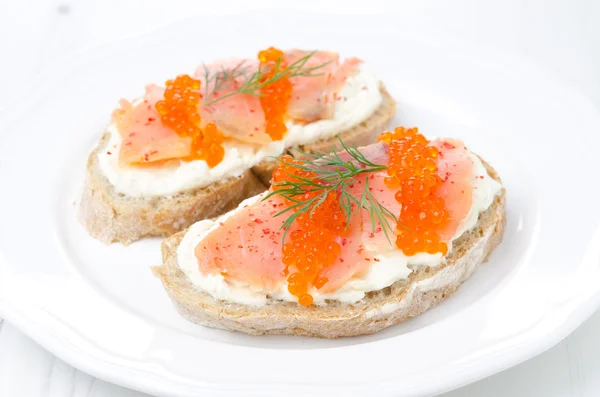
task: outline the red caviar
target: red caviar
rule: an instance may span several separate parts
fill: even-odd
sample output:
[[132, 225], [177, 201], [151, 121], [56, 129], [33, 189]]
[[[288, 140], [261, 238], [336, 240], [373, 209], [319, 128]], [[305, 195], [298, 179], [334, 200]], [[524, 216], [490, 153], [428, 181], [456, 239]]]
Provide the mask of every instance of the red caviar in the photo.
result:
[[220, 163], [224, 156], [224, 150], [222, 146], [223, 136], [212, 122], [206, 125], [204, 131], [200, 128], [201, 118], [198, 109], [201, 96], [199, 91], [201, 82], [187, 75], [181, 75], [172, 80], [167, 81], [163, 99], [157, 102], [155, 106], [160, 116], [162, 123], [176, 132], [179, 136], [192, 138], [192, 155], [185, 159], [189, 161], [197, 159], [205, 160], [211, 168]]
[[217, 129], [215, 124], [210, 123], [205, 126], [203, 133], [203, 140], [194, 139], [192, 148], [194, 153], [198, 153], [198, 158], [206, 161], [209, 167], [212, 168], [221, 162], [224, 156], [224, 149], [222, 145], [224, 138], [222, 134]]
[[436, 187], [443, 183], [442, 179], [437, 175], [437, 159], [439, 152], [437, 148], [429, 145], [429, 141], [422, 135], [418, 133], [418, 128], [410, 128], [396, 127], [393, 132], [383, 132], [377, 141], [389, 142], [389, 162], [385, 182], [388, 187], [398, 189], [395, 195], [396, 200], [402, 204], [398, 220], [396, 245], [407, 255], [413, 255], [419, 252], [447, 254], [448, 249], [447, 244], [442, 241], [438, 233], [449, 221], [449, 214], [446, 208], [444, 199], [435, 194]]
[[[290, 293], [298, 298], [298, 302], [305, 307], [312, 304], [313, 298], [308, 292], [310, 285], [319, 289], [329, 281], [319, 273], [325, 268], [332, 265], [341, 252], [341, 245], [335, 241], [337, 237], [343, 235], [345, 230], [345, 218], [341, 209], [337, 193], [330, 192], [324, 202], [314, 208], [311, 216], [309, 211], [297, 217], [295, 221], [297, 228], [290, 233], [290, 240], [283, 245], [283, 256], [282, 261], [286, 268], [286, 274], [292, 273], [288, 276], [288, 289]], [[278, 188], [275, 184], [287, 181], [297, 181], [294, 176], [311, 179], [318, 183], [318, 179], [313, 172], [303, 170], [288, 164], [302, 165], [303, 163], [288, 156], [284, 156], [283, 160], [273, 173], [273, 187], [276, 191]], [[307, 192], [298, 199], [304, 201], [316, 196], [317, 192]]]
[[[285, 123], [285, 118], [292, 90], [292, 85], [287, 76], [283, 76], [275, 81], [262, 87], [261, 92], [260, 103], [265, 115], [265, 132], [270, 136], [272, 140], [281, 140], [287, 131]], [[279, 60], [279, 64], [278, 73], [287, 66], [283, 60], [283, 52], [273, 47], [267, 49], [259, 52], [258, 56], [261, 66], [270, 66], [269, 70], [262, 78], [261, 82], [271, 79], [276, 73], [275, 66]]]

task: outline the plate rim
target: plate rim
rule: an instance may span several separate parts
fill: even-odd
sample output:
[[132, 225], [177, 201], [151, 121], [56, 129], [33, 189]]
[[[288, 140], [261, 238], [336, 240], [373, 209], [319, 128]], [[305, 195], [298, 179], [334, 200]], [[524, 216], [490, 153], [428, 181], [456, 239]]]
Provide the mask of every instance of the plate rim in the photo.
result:
[[[234, 396], [243, 389], [246, 395], [269, 396], [279, 396], [278, 390], [248, 390], [249, 384], [237, 384], [235, 390], [229, 391], [208, 387], [201, 390], [196, 387], [189, 389], [182, 385], [146, 376], [147, 374], [134, 368], [123, 366], [117, 366], [87, 353], [83, 350], [75, 348], [54, 332], [35, 331], [45, 329], [27, 315], [27, 313], [12, 309], [10, 305], [1, 305], [4, 301], [0, 299], [0, 316], [52, 354], [74, 367], [105, 381], [128, 388], [151, 394], [181, 396], [192, 396], [199, 392], [205, 392], [213, 395]], [[600, 308], [600, 289], [584, 304], [579, 306], [552, 332], [548, 332], [534, 343], [529, 343], [519, 347], [515, 346], [498, 354], [495, 361], [488, 362], [486, 366], [470, 366], [469, 370], [462, 370], [463, 377], [442, 376], [445, 381], [433, 383], [403, 395], [413, 396], [435, 395], [453, 390], [472, 383], [519, 364], [544, 352], [557, 344], [569, 335]], [[378, 389], [378, 396], [398, 396], [399, 389]], [[347, 389], [343, 391], [350, 395], [364, 395]], [[126, 375], [123, 371], [131, 372], [134, 376]], [[514, 352], [507, 355], [507, 351]]]

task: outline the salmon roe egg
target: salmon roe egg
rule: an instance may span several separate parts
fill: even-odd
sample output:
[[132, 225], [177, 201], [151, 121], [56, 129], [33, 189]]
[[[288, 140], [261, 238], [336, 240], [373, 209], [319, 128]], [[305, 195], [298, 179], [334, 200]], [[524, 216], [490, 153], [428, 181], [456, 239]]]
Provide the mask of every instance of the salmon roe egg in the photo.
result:
[[[261, 92], [260, 103], [265, 116], [265, 132], [270, 136], [272, 140], [281, 140], [287, 131], [285, 123], [285, 118], [292, 90], [292, 85], [287, 76], [284, 75], [273, 82], [262, 87]], [[261, 83], [271, 79], [275, 76], [275, 73], [285, 69], [286, 65], [283, 59], [283, 52], [273, 47], [271, 47], [258, 53], [258, 58], [262, 66], [267, 66], [268, 70], [261, 79]], [[278, 70], [275, 69], [279, 61]]]
[[[322, 203], [313, 208], [312, 217], [308, 211], [298, 216], [295, 221], [297, 228], [290, 233], [289, 241], [283, 245], [283, 255], [282, 262], [286, 267], [285, 271], [288, 276], [288, 291], [298, 298], [298, 302], [305, 307], [313, 304], [313, 297], [307, 292], [311, 286], [320, 289], [328, 282], [327, 278], [321, 275], [323, 269], [334, 264], [341, 251], [341, 245], [336, 241], [336, 237], [343, 235], [345, 231], [345, 218], [339, 203], [337, 192], [330, 192]], [[299, 181], [295, 177], [307, 178], [319, 183], [313, 172], [303, 170], [291, 164], [302, 165], [301, 161], [293, 159], [289, 156], [284, 156], [279, 166], [273, 172], [273, 190], [284, 188], [276, 185], [288, 181]], [[307, 192], [298, 199], [304, 201], [315, 197], [318, 192]], [[288, 206], [294, 203], [287, 202]]]
[[200, 91], [201, 82], [187, 75], [180, 75], [174, 79], [167, 81], [163, 99], [157, 102], [155, 106], [160, 116], [162, 123], [182, 137], [190, 137], [192, 141], [192, 154], [183, 160], [189, 161], [198, 159], [206, 161], [209, 167], [213, 167], [220, 163], [224, 156], [224, 150], [222, 146], [223, 136], [212, 122], [205, 126], [204, 131], [200, 128], [201, 118], [198, 109], [201, 96]]
[[437, 174], [437, 159], [439, 155], [437, 148], [429, 145], [429, 141], [414, 128], [396, 127], [393, 132], [383, 132], [377, 141], [389, 142], [389, 162], [385, 182], [388, 187], [398, 189], [395, 195], [396, 200], [402, 204], [398, 220], [396, 246], [409, 256], [421, 252], [446, 254], [448, 250], [446, 243], [441, 241], [438, 231], [444, 227], [449, 221], [449, 216], [444, 199], [435, 194], [436, 188], [444, 182]]

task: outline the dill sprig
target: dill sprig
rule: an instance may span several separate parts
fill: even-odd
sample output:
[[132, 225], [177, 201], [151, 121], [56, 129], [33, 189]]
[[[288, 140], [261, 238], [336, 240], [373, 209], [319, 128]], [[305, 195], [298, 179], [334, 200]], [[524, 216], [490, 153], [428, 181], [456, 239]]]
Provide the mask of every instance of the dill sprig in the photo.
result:
[[[284, 231], [282, 241], [285, 241], [288, 230], [298, 216], [308, 213], [311, 217], [316, 208], [324, 203], [329, 193], [336, 191], [339, 195], [339, 201], [346, 220], [346, 230], [349, 226], [352, 216], [359, 214], [360, 208], [369, 211], [372, 229], [372, 233], [376, 233], [376, 223], [380, 224], [388, 242], [393, 245], [389, 234], [393, 234], [394, 228], [390, 223], [390, 219], [394, 221], [394, 225], [398, 223], [398, 218], [373, 196], [369, 187], [369, 178], [365, 179], [364, 189], [358, 198], [349, 191], [350, 187], [356, 183], [355, 177], [361, 174], [381, 171], [387, 169], [387, 165], [376, 164], [367, 159], [356, 147], [348, 147], [340, 138], [339, 140], [344, 152], [349, 153], [350, 159], [346, 160], [342, 159], [338, 153], [334, 151], [327, 153], [323, 152], [307, 153], [300, 151], [308, 160], [302, 164], [286, 163], [286, 165], [314, 173], [315, 178], [307, 178], [295, 175], [290, 176], [291, 180], [274, 184], [275, 189], [262, 199], [265, 200], [276, 195], [294, 203], [273, 216], [278, 216], [291, 213], [281, 227]], [[307, 193], [318, 193], [311, 198], [304, 200], [300, 197]]]
[[[241, 76], [245, 76], [248, 66], [243, 66], [246, 60], [241, 60], [233, 69], [225, 69], [222, 65], [220, 70], [212, 74], [205, 64], [202, 65], [204, 70], [205, 91], [204, 94], [205, 101], [207, 100], [220, 90], [227, 87], [227, 85], [232, 83], [236, 79]], [[214, 84], [209, 92], [210, 83], [214, 81]]]
[[[313, 51], [285, 67], [282, 67], [281, 58], [276, 61], [274, 66], [263, 67], [259, 67], [256, 72], [248, 75], [248, 67], [243, 66], [245, 61], [241, 62], [232, 69], [222, 69], [212, 74], [203, 64], [204, 69], [205, 85], [204, 106], [209, 106], [217, 102], [234, 95], [243, 94], [259, 97], [262, 96], [261, 90], [262, 88], [279, 80], [284, 77], [290, 78], [299, 76], [310, 77], [320, 76], [324, 73], [314, 73], [329, 64], [331, 61], [325, 62], [315, 66], [309, 67], [305, 67], [306, 63], [317, 51]], [[214, 97], [217, 92], [224, 88], [228, 88], [238, 77], [243, 77], [244, 81], [234, 90], [222, 96]], [[209, 91], [209, 82], [215, 82]], [[266, 77], [272, 69], [273, 73], [272, 76]]]

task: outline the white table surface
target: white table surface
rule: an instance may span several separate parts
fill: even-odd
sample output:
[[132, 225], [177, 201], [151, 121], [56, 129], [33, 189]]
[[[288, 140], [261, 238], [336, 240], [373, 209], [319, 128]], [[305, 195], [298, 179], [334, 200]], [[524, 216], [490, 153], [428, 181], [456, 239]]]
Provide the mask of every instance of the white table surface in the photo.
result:
[[[600, 23], [600, 2], [593, 0], [568, 1], [529, 0], [481, 1], [476, 0], [434, 1], [344, 1], [342, 6], [334, 2], [306, 0], [291, 3], [272, 0], [233, 1], [175, 0], [168, 1], [152, 0], [0, 0], [0, 114], [10, 108], [11, 95], [22, 87], [25, 81], [54, 62], [77, 51], [150, 30], [195, 15], [218, 14], [268, 8], [276, 4], [279, 9], [307, 9], [327, 13], [364, 14], [395, 13], [400, 24], [403, 18], [421, 18], [424, 25], [482, 46], [489, 46], [524, 56], [581, 90], [600, 106]], [[442, 397], [519, 397], [523, 396], [566, 397], [600, 397], [600, 313], [597, 313], [573, 334], [553, 348], [539, 356], [499, 374], [446, 394]], [[107, 383], [77, 370], [55, 357], [0, 318], [0, 396], [105, 397], [144, 396], [140, 393]]]

